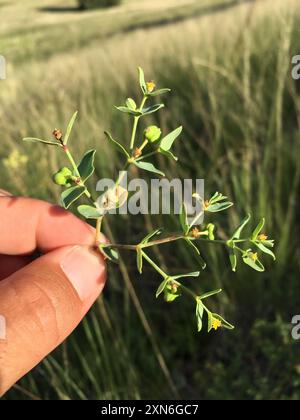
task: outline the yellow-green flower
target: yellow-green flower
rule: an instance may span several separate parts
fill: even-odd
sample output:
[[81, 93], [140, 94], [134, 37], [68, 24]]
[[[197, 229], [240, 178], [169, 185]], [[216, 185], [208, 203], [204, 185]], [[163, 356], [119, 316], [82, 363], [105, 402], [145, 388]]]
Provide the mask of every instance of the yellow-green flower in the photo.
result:
[[249, 253], [249, 256], [255, 263], [258, 259], [258, 253], [251, 253], [253, 252]]
[[213, 318], [212, 323], [212, 327], [214, 330], [218, 330], [222, 325], [222, 323], [219, 319]]
[[148, 93], [152, 93], [155, 89], [156, 87], [156, 83], [153, 81], [148, 82], [146, 84]]
[[264, 241], [268, 240], [268, 236], [262, 233], [263, 234], [261, 234], [256, 238], [260, 241]]

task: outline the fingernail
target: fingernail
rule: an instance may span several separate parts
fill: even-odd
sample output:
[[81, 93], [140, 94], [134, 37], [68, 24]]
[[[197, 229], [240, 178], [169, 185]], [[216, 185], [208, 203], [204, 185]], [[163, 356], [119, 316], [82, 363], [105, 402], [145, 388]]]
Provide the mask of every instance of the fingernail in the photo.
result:
[[88, 247], [77, 246], [72, 249], [64, 258], [60, 265], [63, 271], [77, 292], [81, 300], [84, 301], [95, 295], [95, 293], [100, 292], [105, 282], [105, 266], [102, 257]]
[[0, 189], [0, 197], [12, 196], [12, 194], [2, 189]]

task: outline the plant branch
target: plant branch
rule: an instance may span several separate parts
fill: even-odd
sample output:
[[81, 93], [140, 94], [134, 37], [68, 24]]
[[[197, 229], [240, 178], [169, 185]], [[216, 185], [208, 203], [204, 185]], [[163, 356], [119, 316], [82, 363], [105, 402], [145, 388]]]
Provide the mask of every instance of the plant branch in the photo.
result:
[[142, 252], [142, 255], [149, 264], [165, 279], [167, 279], [169, 276], [153, 261], [144, 251], [140, 251]]
[[[133, 150], [135, 142], [136, 135], [139, 121], [141, 117], [142, 116], [135, 116], [134, 119], [134, 121], [132, 133], [130, 144], [130, 150]], [[142, 110], [148, 98], [145, 94], [142, 101], [142, 102], [140, 106], [139, 111], [143, 111]]]

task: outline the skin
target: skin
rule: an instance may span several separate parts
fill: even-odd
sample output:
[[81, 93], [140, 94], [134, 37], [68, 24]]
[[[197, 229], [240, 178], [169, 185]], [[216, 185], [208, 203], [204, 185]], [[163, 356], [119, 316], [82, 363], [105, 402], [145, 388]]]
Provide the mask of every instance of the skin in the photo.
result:
[[5, 338], [0, 334], [0, 397], [4, 394], [13, 384], [33, 368], [68, 336], [80, 322], [102, 291], [106, 280], [105, 264], [100, 254], [94, 251], [95, 232], [92, 228], [65, 210], [42, 201], [19, 197], [12, 197], [6, 191], [0, 190], [0, 316], [5, 319]]

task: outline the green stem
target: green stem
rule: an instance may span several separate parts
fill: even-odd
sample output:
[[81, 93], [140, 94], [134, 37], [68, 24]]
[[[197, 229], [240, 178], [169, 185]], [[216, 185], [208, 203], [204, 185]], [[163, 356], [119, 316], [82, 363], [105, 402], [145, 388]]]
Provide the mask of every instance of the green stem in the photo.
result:
[[134, 123], [132, 133], [130, 145], [130, 150], [133, 150], [135, 141], [136, 134], [139, 120], [140, 117], [136, 117], [138, 116], [134, 117]]
[[251, 239], [242, 239], [238, 240], [234, 240], [235, 243], [243, 243], [251, 241]]
[[203, 210], [199, 213], [198, 213], [190, 224], [190, 228], [191, 227], [195, 225], [197, 221], [204, 212]]
[[121, 173], [118, 178], [115, 184], [115, 187], [119, 186], [119, 185], [123, 179], [125, 175], [124, 172], [126, 172], [128, 168], [130, 165], [130, 164], [128, 161], [122, 170]]
[[194, 301], [195, 300], [197, 299], [197, 295], [190, 289], [185, 286], [182, 285], [182, 283], [180, 283], [176, 281], [175, 280], [176, 285], [177, 283], [179, 287], [180, 285], [181, 290], [187, 294], [187, 295], [192, 297]]
[[236, 246], [235, 245], [235, 249], [242, 253], [243, 254], [246, 252], [242, 249]]
[[143, 155], [140, 157], [134, 160], [137, 162], [144, 159], [152, 156], [158, 153], [157, 149], [156, 151], [151, 152], [147, 154]]
[[[141, 117], [142, 116], [135, 116], [134, 119], [134, 121], [132, 133], [130, 144], [130, 150], [133, 150], [135, 142], [136, 135], [139, 121]], [[146, 102], [148, 98], [147, 96], [144, 96], [142, 102], [138, 111], [142, 111]]]
[[203, 242], [218, 244], [225, 245], [227, 246], [227, 241], [221, 240], [213, 240], [201, 238], [190, 238], [191, 240]]
[[142, 152], [145, 147], [146, 147], [149, 142], [147, 139], [145, 139], [141, 146], [139, 148], [140, 151]]
[[97, 219], [96, 230], [96, 244], [100, 243], [101, 232], [101, 228], [103, 219], [103, 216], [102, 216]]
[[164, 244], [180, 240], [180, 239], [184, 239], [184, 236], [181, 234], [176, 235], [176, 234], [174, 235], [169, 237], [154, 241], [146, 243], [148, 244], [142, 244], [142, 248], [147, 248]]
[[78, 170], [78, 168], [72, 155], [70, 151], [66, 146], [64, 149], [64, 150], [67, 157], [71, 164], [74, 171], [75, 176], [78, 176], [76, 177], [81, 178], [80, 174]]
[[116, 248], [116, 249], [132, 251], [136, 252], [137, 248], [137, 245], [118, 244], [116, 243], [109, 243], [107, 244], [100, 244], [105, 248]]
[[[110, 244], [104, 245], [107, 247], [136, 251], [137, 246], [139, 246], [143, 249], [161, 245], [177, 241], [186, 238], [184, 235], [180, 234], [172, 234], [174, 235], [162, 239], [149, 242], [146, 244], [133, 245], [121, 244]], [[205, 239], [197, 238], [199, 239], [193, 238], [189, 238], [190, 240], [195, 241], [200, 241], [208, 243], [212, 243], [226, 245], [226, 241], [220, 240], [213, 240]]]
[[167, 279], [169, 277], [154, 261], [143, 251], [142, 250], [142, 254], [145, 259], [164, 279]]

